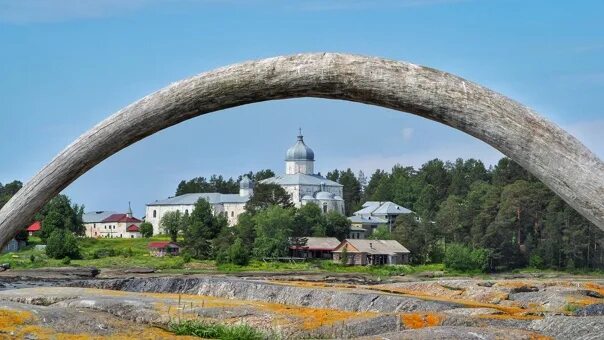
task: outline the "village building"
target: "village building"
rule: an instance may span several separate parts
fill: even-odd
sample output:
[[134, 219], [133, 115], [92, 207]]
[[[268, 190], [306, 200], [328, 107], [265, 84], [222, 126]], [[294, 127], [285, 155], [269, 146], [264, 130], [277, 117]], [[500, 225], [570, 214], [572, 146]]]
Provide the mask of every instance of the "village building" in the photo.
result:
[[383, 265], [404, 264], [409, 262], [409, 257], [410, 251], [398, 242], [394, 240], [379, 240], [357, 239], [345, 239], [333, 252], [333, 262], [342, 263], [343, 254], [346, 253], [347, 264], [354, 265]]
[[116, 212], [108, 211], [95, 211], [89, 212], [83, 214], [82, 218], [83, 224], [85, 228], [85, 236], [93, 238], [101, 237], [99, 233], [99, 229], [97, 225], [110, 216], [116, 214]]
[[[368, 201], [363, 205], [361, 210], [354, 212], [352, 216], [348, 218], [351, 222], [352, 227], [351, 230], [350, 238], [354, 238], [352, 232], [354, 227], [356, 231], [360, 231], [361, 228], [365, 230], [361, 238], [366, 238], [372, 234], [374, 230], [381, 226], [386, 226], [391, 231], [395, 224], [396, 219], [399, 215], [406, 214], [414, 214], [414, 212], [408, 209], [389, 201], [382, 202], [372, 201]], [[360, 234], [355, 232], [354, 236], [360, 236]]]
[[127, 213], [118, 213], [99, 211], [83, 214], [83, 220], [85, 228], [85, 234], [87, 237], [100, 238], [140, 238], [142, 235], [139, 228], [142, 220], [134, 218], [130, 206]]
[[41, 223], [40, 221], [36, 221], [26, 228], [26, 230], [29, 236], [33, 236], [33, 235], [41, 230]]
[[[343, 185], [329, 180], [319, 174], [314, 174], [314, 151], [306, 146], [300, 131], [296, 144], [287, 150], [285, 162], [285, 174], [263, 180], [262, 183], [270, 183], [279, 185], [285, 189], [291, 196], [293, 204], [298, 207], [308, 203], [316, 203], [324, 213], [336, 211], [344, 215]], [[161, 219], [167, 212], [178, 211], [183, 214], [192, 212], [195, 204], [201, 197], [210, 203], [214, 215], [221, 214], [227, 218], [230, 226], [237, 224], [239, 215], [245, 211], [245, 205], [253, 193], [254, 184], [249, 178], [245, 177], [240, 182], [239, 194], [205, 193], [191, 193], [169, 198], [164, 200], [160, 200], [147, 204], [145, 221], [152, 223], [154, 234], [161, 234]]]
[[149, 242], [148, 247], [151, 256], [161, 257], [170, 255], [171, 256], [179, 255], [180, 251], [180, 246], [174, 242], [166, 241], [158, 241], [154, 242]]
[[340, 243], [339, 239], [332, 237], [304, 237], [303, 239], [307, 241], [302, 245], [294, 245], [290, 246], [290, 253], [292, 257], [296, 257], [308, 259], [332, 259], [332, 252]]

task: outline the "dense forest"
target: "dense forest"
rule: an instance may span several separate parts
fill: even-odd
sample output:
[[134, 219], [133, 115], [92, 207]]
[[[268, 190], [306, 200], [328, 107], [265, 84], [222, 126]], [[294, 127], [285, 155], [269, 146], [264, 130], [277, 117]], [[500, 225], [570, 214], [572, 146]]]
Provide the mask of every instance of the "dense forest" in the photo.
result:
[[[529, 266], [540, 268], [565, 269], [604, 269], [604, 233], [569, 206], [537, 179], [509, 158], [503, 158], [494, 166], [487, 169], [481, 161], [472, 159], [447, 162], [436, 159], [427, 162], [418, 169], [396, 165], [389, 171], [377, 170], [368, 178], [361, 172], [355, 174], [351, 169], [330, 171], [326, 177], [342, 184], [347, 216], [359, 209], [365, 201], [392, 201], [415, 212], [416, 216], [400, 216], [392, 232], [379, 230], [379, 237], [396, 239], [412, 251], [412, 260], [416, 263], [442, 262], [448, 245], [462, 245], [472, 249], [484, 250], [488, 255], [488, 270], [506, 270]], [[181, 182], [178, 187], [177, 194], [205, 191], [217, 191], [221, 188], [230, 188], [226, 192], [236, 192], [238, 180], [212, 176], [209, 181], [203, 177]], [[273, 175], [272, 171], [265, 170], [247, 175], [256, 181]]]
[[490, 270], [499, 270], [530, 266], [541, 268], [604, 268], [604, 232], [580, 215], [537, 179], [510, 159], [504, 158], [488, 170], [482, 162], [472, 159], [447, 162], [435, 159], [424, 164], [419, 168], [396, 166], [389, 171], [377, 170], [367, 181], [362, 173], [357, 176], [350, 170], [329, 172], [328, 177], [344, 185], [344, 199], [353, 212], [364, 201], [392, 201], [413, 211], [420, 217], [420, 222], [412, 218], [400, 217], [390, 236], [411, 249], [415, 262], [441, 262], [447, 244], [460, 244], [475, 248], [482, 248], [488, 250]]

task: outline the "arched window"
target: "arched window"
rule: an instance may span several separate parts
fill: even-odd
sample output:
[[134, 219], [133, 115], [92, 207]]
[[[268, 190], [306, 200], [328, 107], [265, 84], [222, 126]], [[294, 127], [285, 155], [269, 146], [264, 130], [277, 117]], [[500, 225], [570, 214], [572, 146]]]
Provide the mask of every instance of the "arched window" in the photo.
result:
[[189, 214], [189, 212], [187, 208], [185, 211], [185, 214]]
[[157, 213], [156, 210], [153, 210], [153, 218], [156, 218], [157, 217]]
[[327, 213], [327, 208], [328, 210], [327, 204], [328, 203], [323, 203], [323, 213]]
[[234, 211], [231, 212], [231, 217], [234, 217]]

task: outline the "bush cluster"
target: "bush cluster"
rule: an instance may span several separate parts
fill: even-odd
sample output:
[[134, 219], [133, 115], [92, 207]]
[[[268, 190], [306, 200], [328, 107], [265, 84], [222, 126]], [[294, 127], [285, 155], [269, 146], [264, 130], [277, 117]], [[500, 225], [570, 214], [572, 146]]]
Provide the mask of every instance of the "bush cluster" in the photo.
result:
[[488, 267], [489, 254], [486, 249], [478, 248], [473, 248], [459, 244], [447, 244], [444, 259], [444, 265], [449, 269], [464, 271], [478, 271], [485, 272]]

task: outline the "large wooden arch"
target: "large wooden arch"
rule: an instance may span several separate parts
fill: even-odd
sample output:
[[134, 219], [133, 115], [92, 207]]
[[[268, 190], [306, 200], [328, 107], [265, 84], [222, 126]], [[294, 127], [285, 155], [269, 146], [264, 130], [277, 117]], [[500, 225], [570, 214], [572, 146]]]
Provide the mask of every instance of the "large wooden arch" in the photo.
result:
[[517, 162], [541, 180], [584, 216], [604, 230], [604, 164], [576, 138], [521, 104], [483, 87], [448, 73], [408, 63], [354, 55], [330, 53], [320, 53], [278, 57], [228, 66], [180, 81], [149, 95], [117, 112], [85, 133], [60, 153], [24, 186], [0, 211], [0, 245], [6, 244], [34, 215], [48, 201], [84, 173], [118, 151], [156, 132], [189, 119], [211, 112], [250, 103], [287, 98], [310, 97], [345, 100], [375, 105], [418, 115], [461, 130], [486, 142]]

